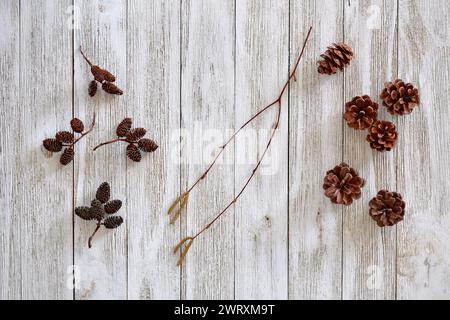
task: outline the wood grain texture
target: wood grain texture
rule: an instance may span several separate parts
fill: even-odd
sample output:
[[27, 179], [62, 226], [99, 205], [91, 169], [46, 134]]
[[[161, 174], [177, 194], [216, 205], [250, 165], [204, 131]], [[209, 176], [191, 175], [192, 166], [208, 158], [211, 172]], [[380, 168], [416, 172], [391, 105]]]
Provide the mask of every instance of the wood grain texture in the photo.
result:
[[[235, 227], [235, 285], [236, 299], [287, 299], [287, 152], [288, 96], [287, 91], [282, 104], [281, 122], [273, 141], [259, 169], [242, 196], [236, 204]], [[276, 99], [288, 76], [288, 58], [289, 2], [251, 1], [236, 1], [236, 109], [235, 122], [238, 127], [265, 106]], [[240, 191], [264, 151], [277, 117], [277, 105], [256, 120], [236, 140], [236, 169], [234, 186], [236, 194]]]
[[331, 43], [342, 39], [343, 12], [342, 1], [325, 1], [295, 1], [291, 2], [290, 57], [291, 64], [297, 56], [309, 26], [313, 26], [313, 35], [309, 42], [298, 72], [297, 81], [290, 85], [289, 118], [289, 299], [341, 299], [342, 259], [342, 208], [332, 204], [323, 195], [322, 188], [324, 173], [342, 161], [342, 124], [343, 79], [341, 74], [330, 76], [318, 75], [316, 62], [319, 56]]
[[[127, 278], [128, 224], [129, 210], [127, 196], [127, 170], [134, 171], [139, 164], [129, 161], [125, 155], [126, 144], [120, 143], [105, 146], [94, 152], [93, 148], [96, 144], [115, 138], [115, 129], [119, 122], [128, 115], [127, 102], [130, 98], [130, 94], [127, 90], [127, 69], [126, 16], [127, 8], [126, 1], [80, 1], [75, 1], [75, 5], [80, 11], [80, 29], [75, 30], [74, 52], [75, 66], [75, 115], [90, 124], [93, 113], [97, 113], [96, 129], [77, 147], [80, 154], [77, 158], [75, 172], [75, 206], [88, 205], [95, 196], [96, 188], [105, 181], [110, 183], [112, 199], [122, 199], [123, 206], [119, 213], [124, 219], [123, 225], [114, 230], [100, 229], [93, 241], [93, 247], [88, 249], [87, 240], [95, 228], [95, 223], [75, 218], [75, 264], [79, 269], [79, 280], [80, 286], [76, 291], [75, 299], [124, 299], [128, 297]], [[87, 87], [92, 77], [88, 66], [78, 51], [81, 44], [92, 62], [112, 72], [117, 78], [116, 83], [125, 92], [122, 96], [109, 95], [100, 89], [94, 99], [88, 96]], [[137, 125], [145, 125], [137, 119]]]
[[450, 216], [448, 212], [450, 201], [448, 197], [450, 170], [448, 164], [450, 160], [450, 139], [448, 101], [450, 86], [449, 62], [450, 50], [450, 27], [448, 18], [450, 7], [447, 1], [402, 1], [398, 4], [401, 13], [399, 17], [399, 67], [398, 76], [418, 87], [421, 97], [421, 106], [410, 115], [399, 118], [400, 137], [397, 153], [397, 174], [398, 190], [403, 196], [406, 202], [406, 210], [405, 221], [398, 226], [398, 299], [450, 299], [450, 257], [449, 238]]
[[[198, 178], [229, 135], [234, 123], [234, 1], [225, 1], [196, 0], [182, 2], [181, 90], [181, 125], [186, 131], [184, 146], [181, 156], [183, 189]], [[234, 295], [234, 242], [233, 207], [229, 212], [193, 243], [183, 267], [182, 280], [182, 299], [232, 299]], [[190, 195], [188, 206], [183, 218], [183, 234], [192, 235], [198, 231], [225, 207], [233, 199], [234, 164], [223, 157], [217, 165]], [[224, 156], [233, 158], [233, 150], [231, 145]]]
[[[369, 215], [368, 201], [381, 189], [396, 190], [395, 173], [395, 158], [396, 150], [384, 153], [372, 150], [366, 140], [367, 132], [351, 129], [344, 123], [343, 160], [356, 169], [366, 181], [361, 198], [345, 209], [343, 215], [343, 299], [395, 299], [396, 228], [379, 228]], [[397, 10], [395, 1], [352, 1], [344, 6], [344, 39], [353, 49], [355, 53], [354, 59], [345, 71], [344, 99], [349, 102], [354, 96], [367, 94], [380, 104], [378, 118], [391, 121], [395, 119], [382, 107], [378, 97], [386, 81], [393, 78], [397, 69], [396, 40], [396, 30]]]
[[128, 2], [127, 57], [127, 89], [128, 93], [127, 106], [127, 114], [134, 117], [135, 123], [148, 129], [147, 137], [155, 140], [159, 146], [156, 152], [149, 154], [144, 153], [141, 163], [128, 166], [127, 175], [128, 187], [126, 191], [127, 197], [129, 239], [128, 244], [128, 276], [129, 282], [128, 299], [178, 299], [180, 295], [180, 272], [176, 265], [176, 258], [170, 249], [179, 241], [180, 233], [179, 226], [171, 226], [165, 213], [173, 199], [180, 191], [180, 177], [179, 154], [176, 142], [180, 124], [180, 3], [176, 1], [142, 1]]

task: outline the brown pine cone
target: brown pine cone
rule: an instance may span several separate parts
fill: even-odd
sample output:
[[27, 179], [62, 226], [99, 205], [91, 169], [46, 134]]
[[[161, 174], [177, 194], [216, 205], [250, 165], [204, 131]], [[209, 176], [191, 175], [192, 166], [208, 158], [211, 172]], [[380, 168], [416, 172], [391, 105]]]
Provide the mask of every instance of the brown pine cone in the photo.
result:
[[388, 112], [392, 114], [403, 115], [410, 114], [416, 106], [418, 106], [420, 102], [420, 97], [417, 89], [410, 83], [405, 83], [401, 79], [397, 79], [396, 81], [390, 82], [385, 83], [385, 87], [379, 97], [383, 100], [383, 105], [387, 107]]
[[81, 120], [77, 118], [73, 118], [70, 122], [71, 127], [74, 132], [81, 133], [84, 131], [84, 124]]
[[55, 136], [56, 140], [57, 140], [63, 143], [72, 143], [74, 139], [74, 137], [72, 133], [67, 131], [58, 131]]
[[63, 146], [61, 142], [55, 139], [47, 139], [43, 140], [43, 145], [45, 149], [51, 152], [57, 152], [61, 151]]
[[394, 123], [389, 121], [383, 121], [379, 120], [374, 122], [374, 124], [369, 128], [369, 132], [366, 139], [369, 142], [372, 149], [376, 149], [378, 151], [389, 151], [395, 147], [398, 138], [398, 134], [396, 130], [396, 127]]
[[122, 95], [123, 93], [123, 91], [114, 84], [112, 82], [108, 82], [106, 81], [102, 83], [102, 89], [106, 92], [110, 94]]
[[97, 91], [97, 82], [94, 80], [93, 80], [89, 83], [88, 92], [89, 96], [93, 97], [93, 95], [94, 97]]
[[136, 128], [132, 130], [131, 129], [128, 133], [127, 131], [126, 137], [127, 141], [132, 142], [136, 142], [140, 139], [145, 136], [146, 132], [146, 129], [142, 128]]
[[125, 137], [130, 130], [132, 125], [132, 119], [130, 118], [126, 118], [122, 120], [118, 126], [117, 125], [116, 133], [118, 137]]
[[127, 146], [126, 151], [126, 155], [132, 160], [136, 162], [140, 162], [142, 157], [142, 156], [137, 146], [131, 143]]
[[138, 145], [139, 149], [145, 152], [154, 152], [158, 147], [158, 146], [153, 140], [144, 138], [138, 141]]
[[102, 205], [98, 206], [91, 206], [90, 209], [89, 213], [92, 217], [92, 219], [101, 220], [102, 220], [105, 215], [105, 211]]
[[344, 43], [333, 43], [332, 45], [327, 48], [327, 50], [320, 56], [324, 59], [318, 61], [318, 72], [321, 74], [325, 74], [329, 75], [331, 74], [335, 74], [337, 69], [343, 70], [350, 62], [353, 56], [352, 50], [349, 46]]
[[106, 203], [109, 200], [110, 196], [110, 187], [108, 183], [107, 182], [103, 182], [98, 188], [96, 192], [96, 199], [102, 203]]
[[381, 190], [369, 203], [370, 209], [369, 213], [372, 218], [377, 222], [377, 225], [381, 227], [394, 225], [403, 220], [405, 207], [405, 203], [402, 199], [402, 196], [398, 193], [394, 192], [390, 192], [386, 190]]
[[122, 205], [122, 201], [120, 200], [111, 200], [104, 205], [104, 209], [106, 213], [111, 214], [115, 213], [120, 209]]
[[94, 219], [94, 218], [91, 213], [91, 208], [83, 206], [81, 207], [76, 207], [75, 210], [75, 214], [81, 218], [85, 220], [90, 220]]
[[362, 96], [356, 96], [350, 101], [345, 104], [345, 110], [344, 117], [349, 127], [355, 129], [359, 130], [363, 130], [369, 128], [377, 118], [378, 104], [372, 100], [368, 95], [364, 95]]
[[60, 158], [60, 162], [62, 165], [66, 165], [70, 163], [73, 160], [74, 156], [74, 151], [72, 147], [70, 147], [65, 149]]
[[352, 204], [353, 199], [358, 199], [361, 195], [361, 189], [364, 185], [364, 179], [361, 178], [355, 170], [345, 163], [341, 163], [341, 164], [328, 171], [324, 179], [323, 189], [325, 190], [325, 195], [331, 199], [332, 203], [348, 205]]
[[119, 216], [111, 216], [113, 217], [109, 217], [104, 220], [104, 226], [109, 229], [111, 229], [119, 227], [123, 222], [123, 218]]
[[91, 72], [96, 80], [101, 83], [105, 82], [103, 81], [114, 82], [116, 79], [114, 75], [113, 75], [108, 71], [104, 69], [103, 69], [96, 65], [92, 65], [91, 68]]

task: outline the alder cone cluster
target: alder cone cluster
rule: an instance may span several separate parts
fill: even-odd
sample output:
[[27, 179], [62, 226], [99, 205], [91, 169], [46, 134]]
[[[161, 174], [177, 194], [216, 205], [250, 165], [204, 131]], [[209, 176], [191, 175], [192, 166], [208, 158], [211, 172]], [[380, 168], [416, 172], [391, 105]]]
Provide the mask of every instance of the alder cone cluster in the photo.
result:
[[342, 163], [327, 172], [324, 181], [323, 188], [327, 197], [331, 199], [331, 202], [336, 204], [351, 205], [354, 199], [358, 199], [361, 195], [361, 189], [365, 183], [364, 179], [359, 176], [356, 170], [355, 170], [345, 163]]
[[345, 104], [345, 110], [344, 117], [349, 127], [355, 129], [359, 130], [363, 130], [367, 129], [372, 126], [372, 125], [377, 118], [378, 104], [371, 99], [367, 94], [362, 96], [356, 96], [350, 101]]
[[321, 53], [322, 60], [318, 61], [318, 72], [321, 74], [331, 75], [336, 73], [337, 69], [343, 70], [349, 64], [352, 59], [353, 55], [353, 50], [346, 44], [341, 42], [339, 43], [334, 43], [330, 46], [327, 49], [322, 55]]
[[392, 226], [403, 220], [405, 211], [405, 203], [402, 199], [402, 197], [399, 193], [395, 192], [390, 192], [386, 190], [380, 190], [377, 195], [369, 203], [370, 210], [369, 212], [371, 217], [376, 221], [378, 226], [382, 227], [387, 226]]
[[370, 147], [378, 151], [391, 151], [395, 146], [397, 142], [398, 137], [398, 133], [397, 133], [395, 124], [393, 122], [387, 121], [378, 120], [369, 128], [369, 132], [366, 139], [370, 143]]
[[383, 105], [387, 107], [388, 112], [392, 114], [403, 115], [410, 114], [414, 108], [418, 106], [420, 102], [420, 98], [418, 90], [410, 83], [405, 83], [402, 79], [397, 79], [392, 82], [385, 83], [385, 87], [379, 97], [383, 100]]

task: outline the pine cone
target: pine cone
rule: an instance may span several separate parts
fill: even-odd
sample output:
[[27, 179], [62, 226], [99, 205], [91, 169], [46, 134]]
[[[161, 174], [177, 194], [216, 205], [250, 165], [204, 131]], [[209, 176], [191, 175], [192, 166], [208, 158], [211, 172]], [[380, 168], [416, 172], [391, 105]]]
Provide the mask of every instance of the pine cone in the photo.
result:
[[74, 132], [81, 133], [84, 131], [84, 124], [81, 120], [77, 118], [73, 118], [70, 123], [71, 127]]
[[117, 125], [116, 133], [118, 137], [125, 137], [130, 130], [132, 125], [132, 119], [130, 118], [126, 118], [122, 120], [118, 126]]
[[356, 96], [350, 101], [345, 104], [345, 110], [344, 117], [349, 127], [355, 129], [359, 130], [363, 130], [369, 128], [377, 118], [378, 104], [372, 100], [368, 95], [364, 95], [362, 96]]
[[98, 206], [92, 206], [89, 211], [92, 218], [93, 219], [100, 220], [98, 221], [102, 220], [105, 214], [105, 211], [102, 205]]
[[92, 65], [91, 68], [91, 72], [96, 80], [101, 83], [105, 82], [103, 81], [114, 82], [116, 79], [114, 75], [113, 75], [108, 71], [104, 69], [103, 69], [96, 65]]
[[56, 140], [57, 140], [63, 143], [72, 143], [74, 139], [74, 137], [72, 133], [67, 131], [58, 131], [55, 136]]
[[345, 163], [342, 163], [333, 169], [328, 171], [324, 179], [323, 189], [325, 190], [325, 195], [331, 199], [332, 203], [348, 205], [352, 204], [353, 199], [358, 199], [361, 195], [361, 189], [364, 185], [364, 181], [353, 168], [349, 167], [349, 165]]
[[123, 218], [119, 216], [111, 216], [113, 217], [109, 217], [104, 220], [104, 226], [109, 229], [111, 229], [119, 227], [123, 222]]
[[130, 142], [136, 142], [144, 136], [145, 136], [146, 132], [146, 129], [142, 128], [137, 128], [130, 131], [126, 134], [126, 139]]
[[101, 203], [105, 203], [109, 200], [110, 196], [110, 187], [108, 183], [107, 182], [103, 182], [98, 188], [96, 194], [96, 199], [100, 201]]
[[120, 200], [113, 200], [108, 202], [104, 205], [104, 209], [106, 213], [111, 214], [115, 213], [120, 209], [122, 205], [122, 201]]
[[60, 162], [62, 165], [66, 165], [70, 163], [73, 160], [74, 156], [74, 151], [72, 147], [70, 147], [65, 149], [60, 158]]
[[158, 146], [153, 140], [144, 138], [138, 141], [138, 145], [139, 149], [145, 152], [154, 152], [158, 147]]
[[45, 149], [51, 152], [57, 152], [61, 151], [63, 146], [61, 142], [55, 139], [47, 139], [43, 140], [43, 145]]
[[352, 58], [353, 54], [352, 49], [347, 45], [343, 43], [333, 43], [321, 56], [323, 60], [318, 61], [318, 72], [321, 74], [325, 74], [329, 75], [331, 74], [335, 74], [337, 69], [343, 70], [350, 62]]
[[372, 218], [377, 222], [377, 225], [381, 227], [394, 225], [403, 220], [405, 207], [405, 203], [402, 199], [402, 196], [398, 193], [394, 192], [390, 192], [386, 190], [381, 190], [369, 203], [370, 209], [369, 213]]
[[95, 199], [91, 201], [91, 207], [100, 207], [102, 206], [102, 202], [97, 199]]
[[97, 82], [94, 80], [93, 80], [89, 83], [88, 92], [89, 96], [93, 97], [93, 95], [94, 97], [97, 91]]
[[400, 79], [398, 79], [393, 82], [389, 82], [385, 83], [385, 87], [379, 97], [383, 100], [383, 105], [387, 107], [388, 112], [392, 114], [403, 115], [409, 114], [413, 111], [414, 107], [418, 106], [420, 102], [420, 97], [417, 89], [410, 83], [405, 83]]
[[398, 135], [395, 124], [389, 121], [383, 121], [379, 120], [374, 122], [374, 124], [369, 129], [369, 133], [366, 139], [370, 144], [371, 148], [380, 151], [389, 151], [395, 147], [397, 141]]
[[142, 157], [142, 156], [137, 146], [135, 145], [130, 143], [127, 147], [126, 150], [126, 155], [132, 160], [136, 162], [140, 162]]
[[102, 83], [102, 89], [106, 92], [110, 94], [122, 95], [123, 93], [123, 91], [111, 82], [108, 82], [106, 81]]
[[75, 214], [81, 218], [85, 220], [91, 220], [94, 218], [91, 213], [91, 211], [89, 207], [81, 206], [83, 207], [76, 207], [75, 210]]

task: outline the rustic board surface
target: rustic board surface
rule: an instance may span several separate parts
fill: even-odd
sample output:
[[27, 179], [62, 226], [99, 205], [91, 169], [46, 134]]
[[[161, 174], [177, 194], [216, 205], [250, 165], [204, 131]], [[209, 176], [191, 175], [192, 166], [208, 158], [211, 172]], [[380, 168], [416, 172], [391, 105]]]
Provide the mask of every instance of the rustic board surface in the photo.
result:
[[[448, 212], [450, 187], [450, 135], [448, 103], [450, 92], [450, 4], [446, 1], [405, 0], [265, 1], [247, 0], [111, 1], [107, 0], [21, 1], [5, 0], [0, 3], [2, 30], [0, 37], [0, 181], [0, 299], [381, 299], [450, 298], [450, 216]], [[182, 267], [177, 267], [172, 250], [181, 238], [195, 234], [225, 207], [241, 189], [265, 147], [276, 116], [275, 106], [241, 132], [235, 143], [230, 143], [206, 178], [191, 192], [187, 208], [173, 226], [166, 213], [172, 201], [195, 181], [235, 129], [258, 110], [276, 98], [298, 55], [309, 25], [314, 28], [296, 77], [282, 99], [281, 123], [267, 157], [241, 198], [213, 226], [195, 240]], [[366, 93], [380, 103], [379, 117], [396, 123], [400, 136], [397, 148], [387, 154], [370, 150], [363, 133], [350, 129], [341, 118], [345, 102]], [[124, 224], [116, 230], [101, 230], [94, 239], [91, 250], [86, 243], [95, 226], [74, 216], [73, 207], [90, 203], [100, 182], [109, 181], [113, 198], [122, 199]], [[366, 180], [361, 199], [349, 207], [334, 206], [323, 196], [322, 183], [325, 172], [343, 160], [356, 168]], [[146, 127], [148, 137], [158, 142], [157, 152], [144, 155], [140, 164], [125, 158], [125, 143], [116, 143], [91, 151], [96, 144], [114, 138], [116, 125], [125, 117], [132, 117], [136, 127]], [[59, 163], [59, 155], [44, 151], [40, 141], [68, 128], [73, 115], [88, 124], [96, 112], [95, 130], [76, 145], [74, 162], [64, 168]], [[385, 83], [398, 77], [416, 84], [421, 94], [421, 106], [405, 117], [391, 116], [377, 98]], [[406, 219], [395, 227], [381, 229], [368, 217], [368, 202], [381, 188], [401, 192], [406, 202]], [[330, 43], [345, 40], [355, 50], [355, 58], [345, 71], [329, 77], [318, 75], [315, 62]], [[86, 93], [91, 74], [79, 51], [80, 44], [93, 62], [112, 70], [125, 94], [112, 97], [101, 91], [92, 99]]]

